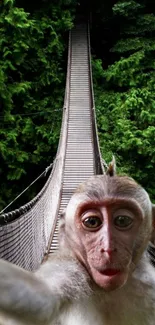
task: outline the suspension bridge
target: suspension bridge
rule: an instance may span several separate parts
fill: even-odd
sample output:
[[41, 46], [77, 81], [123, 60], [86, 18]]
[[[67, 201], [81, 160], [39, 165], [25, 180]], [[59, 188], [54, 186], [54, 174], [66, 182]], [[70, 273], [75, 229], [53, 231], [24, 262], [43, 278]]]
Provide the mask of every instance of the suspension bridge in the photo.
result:
[[[44, 186], [34, 199], [18, 209], [0, 215], [0, 257], [20, 266], [28, 270], [36, 270], [47, 255], [51, 254], [58, 249], [58, 226], [60, 215], [67, 205], [70, 198], [78, 184], [84, 181], [92, 175], [104, 173], [97, 132], [92, 76], [91, 65], [90, 33], [88, 23], [76, 23], [69, 35], [67, 72], [62, 123], [58, 148], [55, 160], [49, 177]], [[154, 247], [150, 245], [148, 250], [151, 258], [152, 264], [155, 260]]]

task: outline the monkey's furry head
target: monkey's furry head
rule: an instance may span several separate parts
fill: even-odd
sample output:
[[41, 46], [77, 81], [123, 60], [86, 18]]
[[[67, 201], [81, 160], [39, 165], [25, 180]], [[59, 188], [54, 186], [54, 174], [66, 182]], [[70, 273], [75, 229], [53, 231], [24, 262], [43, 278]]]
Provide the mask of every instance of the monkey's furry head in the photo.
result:
[[110, 197], [117, 199], [115, 198], [127, 198], [133, 200], [134, 200], [141, 206], [144, 211], [148, 211], [152, 205], [151, 204], [149, 196], [145, 190], [133, 179], [127, 176], [115, 176], [111, 177], [108, 173], [104, 175], [96, 175], [91, 177], [87, 180], [79, 185], [76, 190], [74, 194], [82, 194], [82, 193], [92, 200], [101, 200]]

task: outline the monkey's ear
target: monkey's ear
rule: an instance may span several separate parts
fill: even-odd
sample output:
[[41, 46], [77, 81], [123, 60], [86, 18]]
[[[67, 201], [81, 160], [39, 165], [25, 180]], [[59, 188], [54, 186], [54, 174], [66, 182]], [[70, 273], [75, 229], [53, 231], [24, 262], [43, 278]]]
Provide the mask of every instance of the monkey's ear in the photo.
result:
[[116, 174], [116, 163], [114, 155], [113, 158], [111, 162], [110, 162], [106, 172], [106, 175], [113, 176], [117, 175]]

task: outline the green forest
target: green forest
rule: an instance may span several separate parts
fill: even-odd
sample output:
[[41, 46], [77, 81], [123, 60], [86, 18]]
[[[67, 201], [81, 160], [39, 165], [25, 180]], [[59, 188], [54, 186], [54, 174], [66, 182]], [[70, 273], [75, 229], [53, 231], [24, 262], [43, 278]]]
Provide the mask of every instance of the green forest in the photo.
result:
[[[5, 0], [0, 3], [0, 184], [0, 211], [35, 179], [55, 159], [60, 132], [66, 77], [68, 41], [69, 30], [74, 26], [74, 22], [79, 5], [88, 11], [90, 19], [90, 30], [94, 89], [96, 112], [100, 144], [102, 155], [105, 161], [109, 162], [114, 154], [116, 159], [118, 173], [127, 174], [133, 177], [147, 189], [153, 201], [155, 198], [154, 176], [155, 156], [155, 4], [154, 0], [129, 0], [125, 1], [103, 0], [82, 1], [72, 0], [39, 0], [35, 2], [28, 2], [24, 0]], [[24, 195], [23, 201], [18, 204], [25, 203], [35, 195], [45, 182], [45, 178], [38, 182]]]

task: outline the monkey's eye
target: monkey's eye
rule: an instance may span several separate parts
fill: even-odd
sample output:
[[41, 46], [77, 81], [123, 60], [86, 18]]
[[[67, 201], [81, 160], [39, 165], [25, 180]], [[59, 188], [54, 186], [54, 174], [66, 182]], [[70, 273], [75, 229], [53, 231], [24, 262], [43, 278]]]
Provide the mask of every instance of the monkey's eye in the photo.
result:
[[102, 221], [99, 217], [95, 216], [92, 216], [85, 218], [82, 222], [85, 227], [88, 228], [92, 229], [96, 229], [100, 227], [102, 223]]
[[119, 216], [115, 217], [114, 222], [115, 226], [119, 227], [120, 228], [128, 228], [131, 224], [132, 226], [133, 221], [133, 220], [134, 219], [129, 216], [121, 215], [117, 215]]

